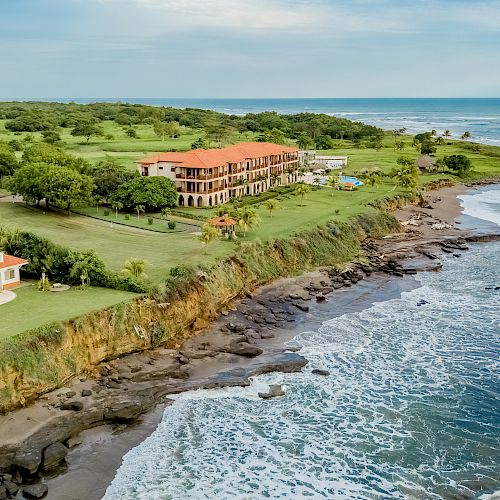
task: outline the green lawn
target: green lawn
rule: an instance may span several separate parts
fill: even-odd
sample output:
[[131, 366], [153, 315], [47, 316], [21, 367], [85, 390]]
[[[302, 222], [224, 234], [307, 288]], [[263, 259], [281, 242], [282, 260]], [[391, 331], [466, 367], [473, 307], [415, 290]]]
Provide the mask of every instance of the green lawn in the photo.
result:
[[128, 300], [137, 294], [116, 290], [92, 287], [86, 289], [72, 288], [63, 292], [39, 292], [34, 284], [29, 284], [13, 291], [17, 294], [16, 299], [6, 304], [0, 305], [0, 316], [1, 320], [0, 333], [0, 340], [33, 328], [56, 321], [66, 320]]
[[107, 264], [113, 270], [120, 271], [125, 261], [131, 257], [144, 259], [149, 263], [146, 272], [150, 279], [157, 282], [165, 278], [171, 267], [188, 263], [197, 264], [203, 263], [210, 264], [218, 257], [229, 255], [235, 244], [228, 241], [216, 241], [211, 245], [209, 255], [205, 254], [201, 244], [195, 235], [188, 233], [159, 233], [118, 225], [110, 227], [111, 223], [73, 214], [69, 216], [55, 212], [43, 213], [42, 211], [19, 204], [0, 202], [0, 219], [3, 225], [20, 228], [47, 237], [56, 243], [76, 249], [93, 249]]

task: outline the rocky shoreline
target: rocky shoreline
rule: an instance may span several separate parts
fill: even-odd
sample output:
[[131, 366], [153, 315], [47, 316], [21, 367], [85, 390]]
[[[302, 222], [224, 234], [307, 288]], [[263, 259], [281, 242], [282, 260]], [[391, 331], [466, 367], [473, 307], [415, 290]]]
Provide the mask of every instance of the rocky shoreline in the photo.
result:
[[[250, 385], [250, 377], [275, 371], [293, 372], [302, 370], [309, 362], [292, 347], [286, 347], [286, 342], [292, 338], [292, 326], [306, 317], [313, 303], [319, 304], [333, 299], [338, 290], [347, 289], [364, 280], [384, 276], [399, 278], [419, 272], [440, 269], [439, 255], [450, 254], [459, 257], [471, 243], [500, 239], [498, 235], [480, 235], [467, 233], [454, 226], [437, 231], [431, 228], [437, 218], [427, 210], [413, 207], [407, 221], [419, 213], [419, 222], [426, 229], [408, 225], [405, 233], [376, 241], [366, 239], [363, 243], [363, 257], [349, 265], [346, 269], [324, 268], [297, 278], [285, 279], [264, 288], [222, 311], [219, 319], [174, 350], [159, 349], [132, 354], [99, 366], [100, 377], [93, 379], [83, 377], [41, 398], [33, 405], [0, 417], [0, 471], [0, 500], [22, 495], [26, 498], [41, 498], [47, 494], [46, 478], [64, 470], [66, 458], [72, 449], [80, 444], [79, 434], [84, 430], [108, 424], [119, 426], [129, 425], [154, 408], [168, 403], [168, 395], [191, 390]], [[270, 388], [269, 397], [281, 394], [277, 388]], [[318, 377], [327, 375], [316, 369]]]

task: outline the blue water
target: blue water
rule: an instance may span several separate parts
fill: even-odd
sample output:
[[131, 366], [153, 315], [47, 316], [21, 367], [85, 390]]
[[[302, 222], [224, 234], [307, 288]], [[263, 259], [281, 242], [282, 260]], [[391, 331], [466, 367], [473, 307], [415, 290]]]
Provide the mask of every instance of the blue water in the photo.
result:
[[434, 128], [440, 133], [450, 129], [454, 138], [458, 138], [466, 130], [471, 132], [474, 141], [496, 145], [500, 145], [500, 98], [463, 98], [451, 99], [439, 98], [357, 99], [338, 99], [322, 98], [300, 99], [177, 99], [159, 98], [155, 99], [137, 98], [111, 99], [47, 99], [53, 101], [67, 102], [71, 101], [83, 103], [102, 101], [118, 101], [159, 106], [188, 107], [210, 109], [226, 113], [240, 115], [265, 111], [276, 111], [280, 113], [299, 113], [303, 112], [324, 113], [360, 121], [378, 126], [385, 129], [392, 129], [406, 127], [409, 132], [429, 131]]
[[[361, 312], [346, 314], [324, 322], [319, 329], [303, 332], [295, 338], [311, 363], [302, 373], [256, 376], [251, 387], [186, 393], [178, 396], [153, 435], [128, 454], [105, 496], [106, 500], [311, 498], [316, 499], [385, 499], [496, 498], [500, 488], [500, 292], [492, 289], [499, 284], [500, 253], [498, 243], [475, 245], [461, 260], [447, 255], [442, 272], [419, 274], [420, 287], [403, 293], [401, 298], [378, 303]], [[480, 192], [463, 200], [467, 214], [492, 221], [500, 215], [500, 189], [490, 188], [486, 197]], [[264, 402], [256, 394], [270, 383], [282, 383], [286, 388], [286, 397]], [[314, 366], [330, 370], [329, 378], [311, 375]], [[429, 303], [418, 307], [421, 298]]]

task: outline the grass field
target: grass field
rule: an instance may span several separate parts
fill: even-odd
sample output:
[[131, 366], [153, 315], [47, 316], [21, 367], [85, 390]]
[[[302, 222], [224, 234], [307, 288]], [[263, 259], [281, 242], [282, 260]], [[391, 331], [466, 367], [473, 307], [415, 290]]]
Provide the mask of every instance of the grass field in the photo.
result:
[[132, 293], [110, 289], [91, 287], [85, 289], [73, 288], [63, 292], [39, 292], [33, 283], [14, 290], [18, 298], [8, 303], [0, 306], [1, 325], [0, 330], [0, 340], [27, 330], [57, 321], [71, 319], [93, 311], [101, 309], [130, 299], [137, 295]]
[[0, 202], [0, 219], [5, 226], [17, 227], [46, 237], [59, 244], [75, 249], [94, 249], [99, 256], [103, 258], [109, 267], [116, 271], [120, 271], [125, 261], [131, 257], [144, 259], [149, 263], [146, 272], [151, 281], [160, 281], [165, 277], [172, 266], [188, 263], [197, 264], [202, 263], [211, 264], [215, 259], [229, 254], [233, 246], [232, 242], [216, 241], [211, 245], [209, 254], [205, 254], [201, 244], [194, 235], [187, 233], [160, 233], [116, 225], [112, 227], [106, 222], [74, 214], [70, 216], [53, 212], [48, 213], [20, 204]]

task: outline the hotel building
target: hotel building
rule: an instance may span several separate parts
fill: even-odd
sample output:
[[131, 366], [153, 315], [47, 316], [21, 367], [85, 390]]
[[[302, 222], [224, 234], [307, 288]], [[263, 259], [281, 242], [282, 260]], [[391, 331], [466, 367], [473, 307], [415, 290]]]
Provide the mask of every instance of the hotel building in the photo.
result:
[[200, 149], [184, 152], [165, 152], [137, 161], [139, 173], [143, 176], [164, 176], [175, 182], [178, 194], [178, 206], [204, 207], [218, 205], [226, 202], [231, 198], [236, 198], [246, 195], [257, 195], [266, 191], [273, 186], [290, 184], [297, 181], [299, 164], [299, 152], [296, 148], [267, 143], [250, 142], [233, 145], [225, 148], [208, 150]]

